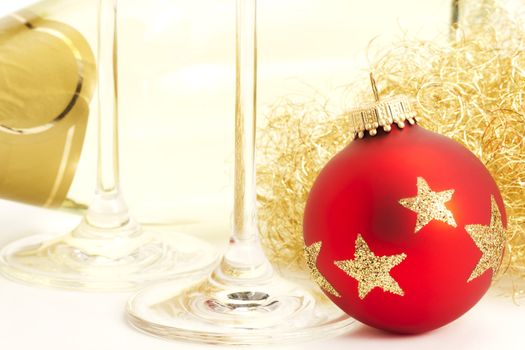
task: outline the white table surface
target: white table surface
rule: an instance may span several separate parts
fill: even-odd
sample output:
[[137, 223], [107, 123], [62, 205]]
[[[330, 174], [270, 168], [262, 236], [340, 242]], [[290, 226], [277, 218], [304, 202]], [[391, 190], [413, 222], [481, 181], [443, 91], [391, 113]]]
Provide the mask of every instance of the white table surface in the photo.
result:
[[[124, 349], [128, 350], [181, 349], [212, 349], [218, 347], [213, 346], [161, 340], [138, 332], [128, 325], [124, 316], [125, 304], [131, 293], [85, 293], [34, 287], [19, 284], [0, 277], [0, 349], [34, 349], [39, 348], [61, 350]], [[326, 340], [286, 346], [272, 346], [272, 349], [318, 349], [322, 347], [332, 350], [365, 349], [470, 349], [525, 349], [525, 299], [521, 300], [521, 306], [515, 305], [511, 298], [498, 296], [495, 289], [467, 314], [452, 324], [430, 333], [414, 336], [402, 336], [385, 333], [357, 323], [348, 334]], [[18, 238], [40, 232], [64, 231], [75, 225], [79, 218], [73, 215], [55, 211], [51, 211], [0, 200], [0, 245]], [[223, 239], [212, 237], [212, 241], [218, 242]]]

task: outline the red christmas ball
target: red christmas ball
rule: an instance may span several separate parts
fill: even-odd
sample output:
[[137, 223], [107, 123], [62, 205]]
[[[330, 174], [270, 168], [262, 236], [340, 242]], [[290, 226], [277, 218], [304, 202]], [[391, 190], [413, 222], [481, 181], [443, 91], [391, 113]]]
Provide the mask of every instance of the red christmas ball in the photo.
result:
[[456, 319], [473, 307], [488, 290], [494, 274], [500, 265], [505, 243], [506, 212], [498, 187], [484, 165], [467, 149], [450, 139], [414, 125], [400, 129], [393, 127], [390, 133], [380, 131], [376, 136], [354, 141], [332, 159], [318, 176], [308, 198], [304, 218], [304, 236], [306, 257], [313, 277], [331, 300], [352, 317], [368, 325], [385, 330], [403, 333], [420, 333], [440, 327]]

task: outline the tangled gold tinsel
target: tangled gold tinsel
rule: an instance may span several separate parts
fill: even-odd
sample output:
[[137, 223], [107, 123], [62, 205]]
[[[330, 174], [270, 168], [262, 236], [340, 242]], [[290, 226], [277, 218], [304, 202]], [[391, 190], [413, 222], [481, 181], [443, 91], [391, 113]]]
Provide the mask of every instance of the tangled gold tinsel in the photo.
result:
[[[455, 37], [444, 45], [423, 41], [404, 41], [381, 56], [371, 67], [383, 96], [402, 94], [413, 97], [421, 126], [450, 137], [466, 146], [482, 160], [497, 182], [506, 204], [508, 219], [508, 245], [505, 271], [514, 276], [525, 276], [525, 31], [500, 8], [477, 12], [475, 21], [457, 31]], [[276, 263], [292, 265], [304, 265], [303, 256], [302, 222], [304, 206], [310, 189], [319, 172], [329, 159], [351, 141], [345, 113], [331, 114], [318, 104], [296, 105], [286, 102], [276, 107], [269, 116], [267, 125], [261, 130], [259, 148], [262, 157], [258, 172], [261, 231], [265, 245]], [[366, 93], [357, 91], [360, 96]]]

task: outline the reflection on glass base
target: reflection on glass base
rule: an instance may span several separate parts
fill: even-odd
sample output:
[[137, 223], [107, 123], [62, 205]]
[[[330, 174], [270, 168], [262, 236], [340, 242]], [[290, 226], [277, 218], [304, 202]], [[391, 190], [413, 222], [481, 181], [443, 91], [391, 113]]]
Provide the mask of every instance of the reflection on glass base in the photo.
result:
[[256, 287], [227, 287], [216, 284], [212, 279], [197, 283], [166, 282], [145, 288], [136, 295], [128, 304], [128, 319], [138, 329], [157, 336], [173, 340], [181, 340], [215, 344], [245, 345], [294, 342], [331, 337], [347, 331], [354, 321], [345, 314], [319, 292], [275, 277], [271, 283]]
[[[86, 253], [86, 249], [80, 249], [71, 235], [60, 236], [40, 235], [27, 237], [7, 245], [0, 253], [0, 270], [8, 278], [18, 281], [52, 287], [92, 291], [124, 291], [136, 289], [151, 282], [207, 273], [217, 262], [217, 253], [209, 244], [199, 239], [179, 233], [151, 233], [143, 232], [140, 244], [134, 246], [133, 250], [119, 256], [105, 256]], [[102, 244], [112, 242], [98, 242]]]

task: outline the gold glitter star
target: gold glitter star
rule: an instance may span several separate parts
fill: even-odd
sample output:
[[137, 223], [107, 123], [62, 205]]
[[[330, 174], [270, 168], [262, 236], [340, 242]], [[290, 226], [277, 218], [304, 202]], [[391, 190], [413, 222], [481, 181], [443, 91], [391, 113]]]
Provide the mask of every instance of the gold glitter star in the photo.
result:
[[339, 268], [358, 281], [358, 293], [360, 299], [364, 299], [368, 293], [376, 287], [380, 287], [384, 291], [403, 296], [404, 292], [400, 287], [396, 281], [390, 274], [390, 270], [402, 262], [406, 257], [405, 253], [388, 256], [377, 256], [372, 252], [367, 244], [364, 240], [361, 235], [358, 235], [355, 244], [354, 260], [346, 260], [334, 262]]
[[467, 282], [469, 282], [483, 274], [487, 270], [490, 268], [493, 270], [493, 274], [496, 274], [499, 268], [501, 261], [501, 256], [504, 248], [505, 240], [505, 230], [502, 223], [501, 216], [498, 206], [493, 196], [491, 196], [491, 213], [490, 226], [476, 224], [470, 225], [466, 225], [465, 228], [474, 241], [476, 245], [482, 253], [482, 256], [478, 262]]
[[417, 220], [415, 230], [414, 232], [416, 233], [432, 220], [436, 220], [444, 222], [454, 227], [457, 227], [455, 220], [451, 211], [446, 208], [445, 203], [451, 199], [454, 192], [453, 189], [440, 192], [433, 192], [423, 177], [417, 177], [417, 186], [418, 192], [416, 197], [402, 199], [398, 200], [401, 205], [417, 213]]
[[305, 246], [304, 250], [306, 261], [310, 271], [312, 277], [317, 284], [324, 290], [332, 294], [337, 297], [340, 297], [340, 295], [330, 283], [326, 279], [320, 272], [317, 267], [317, 258], [320, 252], [322, 244], [322, 240], [309, 246]]

